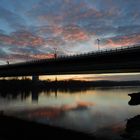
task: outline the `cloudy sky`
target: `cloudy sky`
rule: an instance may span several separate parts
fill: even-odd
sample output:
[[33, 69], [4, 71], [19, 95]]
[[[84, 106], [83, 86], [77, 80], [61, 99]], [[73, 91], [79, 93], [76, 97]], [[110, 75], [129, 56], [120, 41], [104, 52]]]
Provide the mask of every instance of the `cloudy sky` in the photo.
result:
[[104, 49], [107, 48], [113, 48], [123, 46], [138, 44], [140, 43], [140, 0], [0, 0], [0, 64], [3, 64], [8, 59], [11, 63], [19, 61], [25, 61], [33, 59], [44, 58], [48, 58], [53, 56], [56, 47], [58, 55], [69, 55], [89, 52], [92, 51], [96, 51], [98, 46], [97, 43], [97, 39], [100, 38], [100, 48]]

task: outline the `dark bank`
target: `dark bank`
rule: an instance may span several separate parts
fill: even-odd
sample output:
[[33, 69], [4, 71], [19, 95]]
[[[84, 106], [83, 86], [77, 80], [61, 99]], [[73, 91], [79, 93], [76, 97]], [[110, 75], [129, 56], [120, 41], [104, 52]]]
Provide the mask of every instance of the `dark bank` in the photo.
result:
[[33, 122], [27, 121], [13, 117], [9, 116], [6, 116], [1, 114], [0, 117], [0, 139], [5, 140], [9, 140], [13, 139], [17, 140], [21, 139], [22, 140], [26, 140], [30, 138], [31, 139], [42, 139], [40, 138], [49, 139], [55, 139], [53, 138], [62, 139], [67, 139], [65, 138], [76, 139], [94, 139], [94, 137], [86, 134], [70, 130], [64, 129], [59, 127], [55, 127], [47, 125], [40, 124]]

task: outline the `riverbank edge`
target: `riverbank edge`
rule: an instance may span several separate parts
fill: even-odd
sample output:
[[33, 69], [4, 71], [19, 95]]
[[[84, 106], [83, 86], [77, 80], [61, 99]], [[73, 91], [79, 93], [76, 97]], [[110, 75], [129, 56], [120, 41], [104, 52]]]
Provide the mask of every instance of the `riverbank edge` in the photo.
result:
[[42, 139], [40, 138], [47, 139], [55, 139], [53, 138], [62, 139], [78, 139], [95, 140], [94, 136], [89, 135], [81, 132], [77, 132], [72, 130], [61, 128], [53, 126], [41, 124], [36, 122], [33, 122], [17, 118], [12, 116], [0, 115], [0, 139], [3, 140], [12, 140], [10, 139], [18, 140], [26, 140], [31, 138], [32, 139]]

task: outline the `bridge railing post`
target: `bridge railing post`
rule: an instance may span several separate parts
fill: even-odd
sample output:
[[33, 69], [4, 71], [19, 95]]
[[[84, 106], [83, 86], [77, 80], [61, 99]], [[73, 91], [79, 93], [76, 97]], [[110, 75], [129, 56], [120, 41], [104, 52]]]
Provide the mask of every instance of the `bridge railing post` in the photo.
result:
[[39, 76], [35, 75], [32, 76], [32, 81], [39, 81]]

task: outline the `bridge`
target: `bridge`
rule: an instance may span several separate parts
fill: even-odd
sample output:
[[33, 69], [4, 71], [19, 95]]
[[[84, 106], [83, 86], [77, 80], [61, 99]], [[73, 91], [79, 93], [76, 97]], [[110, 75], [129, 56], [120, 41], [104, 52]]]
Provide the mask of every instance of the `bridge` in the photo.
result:
[[94, 52], [89, 53], [81, 55], [69, 56], [60, 57], [49, 59], [45, 59], [37, 60], [26, 62], [12, 64], [2, 65], [0, 67], [0, 77], [4, 77], [23, 76], [29, 76], [50, 75], [71, 74], [90, 74], [111, 73], [123, 73], [140, 72], [140, 47], [138, 44], [138, 46], [122, 48], [115, 49], [102, 51]]

